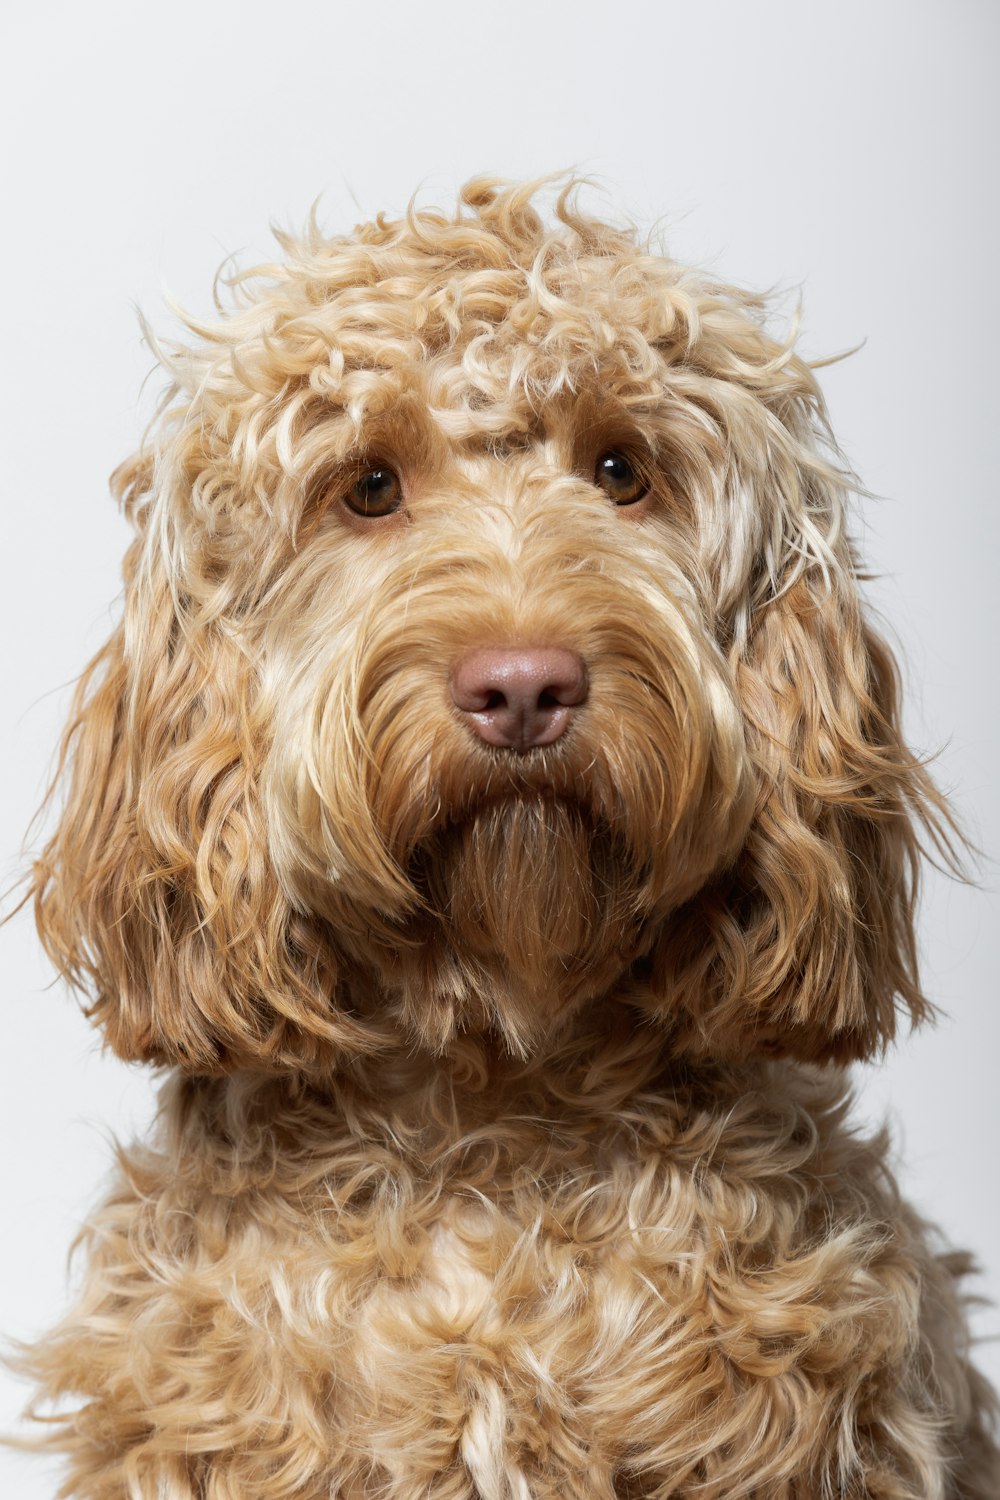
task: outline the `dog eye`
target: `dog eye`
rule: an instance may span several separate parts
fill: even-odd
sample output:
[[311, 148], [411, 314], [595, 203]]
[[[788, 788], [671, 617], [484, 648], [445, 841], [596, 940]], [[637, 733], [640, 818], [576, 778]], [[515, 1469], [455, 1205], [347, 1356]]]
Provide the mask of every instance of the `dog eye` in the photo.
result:
[[398, 509], [402, 502], [402, 488], [398, 477], [393, 470], [386, 467], [377, 467], [362, 473], [346, 493], [344, 499], [349, 508], [358, 514], [367, 517], [379, 517], [389, 515]]
[[622, 506], [633, 504], [644, 497], [648, 488], [644, 480], [625, 456], [617, 452], [609, 452], [601, 457], [596, 465], [595, 482], [617, 505]]

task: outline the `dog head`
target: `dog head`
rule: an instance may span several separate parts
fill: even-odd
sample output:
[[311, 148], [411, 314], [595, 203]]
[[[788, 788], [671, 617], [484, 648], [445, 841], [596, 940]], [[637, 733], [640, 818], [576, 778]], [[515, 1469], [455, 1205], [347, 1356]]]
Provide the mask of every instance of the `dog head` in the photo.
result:
[[61, 971], [85, 989], [117, 1052], [209, 1071], [239, 1066], [312, 1069], [407, 1038], [440, 1049], [459, 1030], [489, 1031], [514, 1053], [537, 1051], [586, 1006], [611, 995], [661, 1022], [678, 1052], [720, 1059], [760, 1052], [839, 1061], [868, 1055], [893, 1036], [899, 1007], [922, 1018], [912, 931], [921, 823], [940, 835], [944, 805], [900, 737], [897, 671], [862, 613], [844, 515], [848, 480], [836, 461], [812, 369], [765, 331], [760, 299], [709, 282], [578, 211], [564, 193], [549, 227], [523, 187], [470, 183], [454, 216], [413, 209], [400, 222], [375, 221], [346, 238], [282, 238], [285, 262], [238, 278], [234, 309], [162, 356], [174, 385], [144, 448], [114, 479], [137, 535], [126, 559], [123, 621], [83, 677], [63, 753], [70, 787], [59, 825], [34, 870], [40, 931]]

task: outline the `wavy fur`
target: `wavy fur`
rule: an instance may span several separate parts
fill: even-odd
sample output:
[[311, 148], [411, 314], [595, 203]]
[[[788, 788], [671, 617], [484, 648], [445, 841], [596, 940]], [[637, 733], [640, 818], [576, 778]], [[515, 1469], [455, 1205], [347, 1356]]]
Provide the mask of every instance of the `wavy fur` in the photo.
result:
[[[338, 239], [280, 237], [286, 260], [236, 277], [232, 310], [159, 354], [174, 383], [142, 451], [114, 477], [132, 524], [123, 622], [83, 677], [62, 752], [66, 805], [33, 874], [41, 938], [120, 1056], [174, 1065], [155, 1145], [122, 1153], [120, 1185], [85, 1232], [88, 1274], [77, 1311], [26, 1359], [47, 1396], [70, 1404], [50, 1436], [71, 1455], [65, 1494], [92, 1500], [368, 1500], [713, 1500], [986, 1500], [999, 1482], [989, 1393], [967, 1362], [955, 1257], [940, 1257], [891, 1182], [884, 1141], [860, 1141], [848, 1129], [839, 1063], [871, 1056], [930, 1010], [917, 982], [914, 925], [921, 834], [948, 857], [953, 825], [923, 766], [902, 744], [896, 666], [863, 613], [845, 515], [848, 490], [812, 369], [765, 330], [763, 301], [690, 272], [559, 198], [551, 226], [532, 202], [538, 186], [469, 183], [454, 215], [416, 208]], [[474, 741], [448, 695], [455, 662], [483, 644], [568, 646], [587, 664], [590, 697], [562, 739], [520, 756]], [[358, 518], [342, 498], [372, 464], [397, 471], [406, 505], [383, 520]], [[592, 479], [607, 451], [628, 452], [649, 493], [618, 511]]]

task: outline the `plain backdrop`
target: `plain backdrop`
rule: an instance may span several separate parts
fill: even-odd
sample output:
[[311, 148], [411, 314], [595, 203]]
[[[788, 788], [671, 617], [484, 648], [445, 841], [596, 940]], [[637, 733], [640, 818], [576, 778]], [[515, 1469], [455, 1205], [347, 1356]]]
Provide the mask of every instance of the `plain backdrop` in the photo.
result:
[[[517, 178], [574, 167], [601, 180], [608, 211], [662, 226], [670, 250], [730, 278], [803, 296], [802, 349], [812, 357], [864, 346], [823, 376], [834, 424], [849, 459], [874, 493], [856, 526], [878, 581], [871, 590], [905, 657], [910, 742], [927, 753], [984, 855], [978, 889], [929, 875], [922, 917], [924, 975], [944, 1019], [857, 1077], [861, 1118], [891, 1118], [907, 1194], [983, 1265], [982, 1292], [1000, 1294], [997, 1173], [1000, 929], [994, 860], [1000, 848], [997, 589], [998, 225], [995, 190], [1000, 10], [992, 0], [773, 0], [685, 3], [426, 0], [424, 4], [173, 0], [171, 5], [37, 2], [2, 22], [0, 76], [5, 151], [2, 204], [2, 694], [4, 772], [0, 785], [0, 854], [8, 880], [23, 866], [22, 840], [45, 783], [73, 679], [109, 630], [126, 530], [107, 496], [106, 475], [133, 446], [160, 382], [140, 341], [133, 303], [169, 331], [164, 292], [195, 312], [208, 312], [213, 272], [232, 253], [244, 263], [270, 254], [268, 222], [300, 226], [313, 199], [331, 231], [419, 197], [450, 204], [461, 181], [485, 170]], [[28, 915], [3, 929], [1, 1325], [6, 1336], [35, 1336], [66, 1304], [66, 1250], [111, 1164], [111, 1138], [141, 1131], [154, 1109], [151, 1077], [108, 1058], [41, 956]], [[0, 1453], [0, 1493], [38, 1500], [55, 1490], [50, 1464]], [[0, 1385], [0, 1426], [11, 1425], [26, 1393], [10, 1379]], [[980, 1333], [998, 1329], [995, 1310], [976, 1314]], [[1000, 1378], [996, 1344], [979, 1359]]]

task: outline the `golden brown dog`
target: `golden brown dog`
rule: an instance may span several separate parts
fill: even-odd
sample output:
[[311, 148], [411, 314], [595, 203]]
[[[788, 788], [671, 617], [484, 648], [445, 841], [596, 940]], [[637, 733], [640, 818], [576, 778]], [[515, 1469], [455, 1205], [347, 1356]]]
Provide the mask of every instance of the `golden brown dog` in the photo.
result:
[[991, 1395], [968, 1363], [955, 1256], [939, 1256], [888, 1173], [885, 1144], [848, 1128], [842, 1065], [883, 1049], [904, 1017], [924, 1019], [912, 929], [920, 842], [951, 848], [948, 814], [922, 766], [901, 742], [896, 668], [862, 613], [844, 511], [848, 490], [811, 367], [765, 331], [760, 300], [691, 273], [561, 200], [549, 227], [525, 188], [475, 181], [453, 215], [415, 209], [342, 238], [284, 239], [285, 263], [239, 277], [233, 310], [161, 356], [174, 385], [146, 444], [115, 481], [136, 534], [125, 564], [125, 618], [84, 676], [65, 743], [66, 807], [34, 877], [42, 937], [120, 1056], [171, 1065], [155, 1141], [122, 1153], [117, 1187], [86, 1229], [87, 1278], [73, 1314], [25, 1360], [61, 1414], [48, 1440], [69, 1454], [68, 1496], [117, 1500], [997, 1500]]

